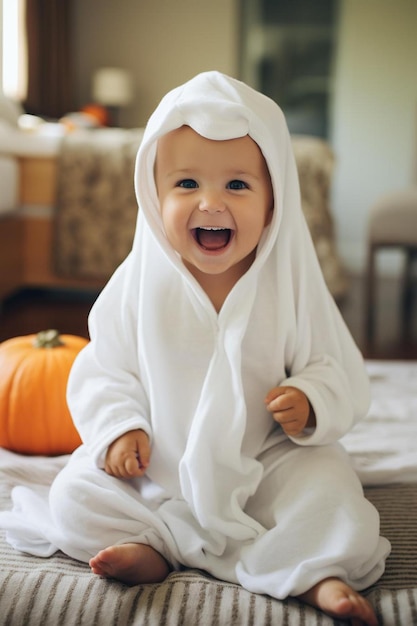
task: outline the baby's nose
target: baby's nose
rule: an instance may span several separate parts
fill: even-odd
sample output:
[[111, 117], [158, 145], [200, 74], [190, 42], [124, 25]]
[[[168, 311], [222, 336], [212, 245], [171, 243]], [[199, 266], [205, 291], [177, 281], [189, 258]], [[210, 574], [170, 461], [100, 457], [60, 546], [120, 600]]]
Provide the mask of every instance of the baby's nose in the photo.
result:
[[227, 208], [221, 193], [214, 191], [207, 191], [202, 194], [199, 205], [199, 210], [204, 211], [211, 213], [223, 212]]

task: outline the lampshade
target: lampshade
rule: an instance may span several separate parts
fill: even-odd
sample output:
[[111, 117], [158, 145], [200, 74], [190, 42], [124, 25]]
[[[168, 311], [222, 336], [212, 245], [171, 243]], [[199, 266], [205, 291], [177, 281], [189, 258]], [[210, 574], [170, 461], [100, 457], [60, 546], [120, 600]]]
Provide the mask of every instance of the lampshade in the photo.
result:
[[94, 101], [107, 106], [114, 107], [125, 106], [131, 102], [133, 95], [133, 90], [132, 79], [130, 73], [124, 69], [118, 68], [105, 67], [98, 70], [94, 73], [93, 78], [92, 93]]

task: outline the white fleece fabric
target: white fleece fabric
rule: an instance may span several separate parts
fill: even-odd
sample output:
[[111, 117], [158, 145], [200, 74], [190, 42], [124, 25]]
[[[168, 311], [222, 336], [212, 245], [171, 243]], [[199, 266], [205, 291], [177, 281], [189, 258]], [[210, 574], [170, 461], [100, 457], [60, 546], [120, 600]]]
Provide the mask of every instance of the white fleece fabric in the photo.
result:
[[[135, 179], [139, 213], [132, 251], [110, 280], [91, 311], [89, 322], [91, 342], [78, 356], [70, 376], [67, 402], [85, 445], [76, 452], [51, 489], [50, 506], [54, 529], [36, 551], [48, 555], [56, 547], [85, 561], [107, 544], [136, 540], [153, 545], [175, 566], [198, 566], [221, 578], [242, 583], [246, 588], [279, 597], [300, 593], [327, 575], [341, 576], [356, 588], [367, 587], [381, 575], [390, 544], [379, 536], [378, 512], [363, 498], [361, 486], [337, 442], [367, 411], [370, 402], [369, 383], [361, 357], [324, 282], [302, 211], [297, 173], [284, 116], [276, 103], [240, 82], [216, 72], [205, 72], [166, 95], [149, 120], [137, 157]], [[165, 237], [153, 175], [157, 139], [166, 133], [187, 124], [203, 137], [219, 141], [249, 135], [259, 145], [268, 165], [274, 192], [274, 217], [263, 233], [254, 263], [229, 294], [219, 314]], [[149, 434], [153, 446], [146, 477], [126, 484], [102, 472], [107, 446], [123, 433], [140, 427]], [[308, 396], [316, 414], [317, 428], [293, 439], [287, 437], [265, 409], [264, 398], [269, 389], [279, 384], [296, 386]], [[12, 522], [3, 520], [10, 541], [20, 549], [33, 550], [33, 542], [25, 539], [24, 529], [13, 533]], [[22, 507], [26, 491], [15, 493], [16, 510], [31, 506]], [[32, 523], [41, 527], [45, 515], [32, 512]], [[51, 528], [51, 519], [42, 528]]]

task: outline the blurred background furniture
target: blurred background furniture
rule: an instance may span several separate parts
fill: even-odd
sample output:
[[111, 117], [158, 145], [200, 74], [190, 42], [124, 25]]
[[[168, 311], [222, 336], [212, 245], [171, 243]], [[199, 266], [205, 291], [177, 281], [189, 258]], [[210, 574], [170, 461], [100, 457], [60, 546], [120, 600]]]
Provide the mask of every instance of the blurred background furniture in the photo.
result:
[[2, 262], [0, 268], [0, 302], [2, 295], [14, 289], [15, 283], [19, 281], [20, 267], [20, 252], [19, 248], [16, 244], [20, 239], [19, 227], [15, 219], [10, 217], [16, 210], [18, 206], [19, 171], [17, 161], [13, 157], [0, 154], [0, 254]]
[[411, 327], [413, 303], [413, 266], [417, 259], [417, 185], [404, 190], [387, 194], [379, 198], [371, 208], [369, 220], [368, 239], [368, 254], [365, 287], [365, 301], [366, 305], [365, 318], [367, 341], [372, 342], [375, 336], [376, 316], [377, 307], [376, 264], [377, 253], [382, 250], [395, 248], [401, 250], [404, 254], [404, 270], [402, 279], [403, 283], [401, 309], [402, 331], [405, 338], [409, 337]]

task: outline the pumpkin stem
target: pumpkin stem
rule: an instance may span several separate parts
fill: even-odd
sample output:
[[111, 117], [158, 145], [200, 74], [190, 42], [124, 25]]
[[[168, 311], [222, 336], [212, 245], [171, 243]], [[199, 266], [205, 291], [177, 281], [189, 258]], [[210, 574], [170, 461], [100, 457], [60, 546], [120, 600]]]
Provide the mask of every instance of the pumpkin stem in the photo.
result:
[[64, 345], [60, 337], [59, 331], [55, 329], [49, 329], [38, 333], [34, 341], [34, 346], [37, 348], [53, 348]]

